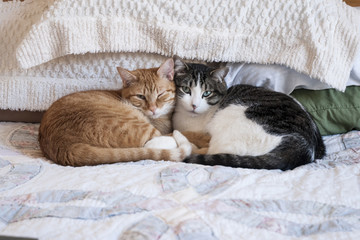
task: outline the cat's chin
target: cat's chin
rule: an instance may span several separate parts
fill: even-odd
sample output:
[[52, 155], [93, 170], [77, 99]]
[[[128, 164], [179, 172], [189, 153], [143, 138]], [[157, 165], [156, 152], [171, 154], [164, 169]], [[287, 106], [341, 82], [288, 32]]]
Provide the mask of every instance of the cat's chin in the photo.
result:
[[191, 110], [187, 111], [189, 112], [191, 116], [196, 116], [202, 114], [202, 113], [197, 111]]
[[160, 115], [148, 115], [146, 116], [150, 119], [156, 119], [160, 117]]
[[157, 119], [161, 117], [167, 115], [165, 114], [154, 114], [156, 115], [152, 114], [148, 114], [147, 117], [150, 119]]
[[186, 112], [187, 112], [194, 116], [203, 114], [207, 112], [207, 108], [205, 111], [203, 108], [199, 109], [195, 109], [195, 110], [187, 108], [184, 108]]

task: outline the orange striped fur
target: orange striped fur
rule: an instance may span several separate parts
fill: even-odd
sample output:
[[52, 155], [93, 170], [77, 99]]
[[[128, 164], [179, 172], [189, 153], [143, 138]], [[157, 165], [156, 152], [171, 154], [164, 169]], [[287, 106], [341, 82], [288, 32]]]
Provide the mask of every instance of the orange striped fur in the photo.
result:
[[144, 144], [154, 137], [168, 134], [172, 131], [171, 118], [175, 103], [175, 85], [173, 79], [173, 59], [168, 59], [159, 68], [141, 69], [130, 71], [120, 68], [118, 70], [123, 81], [123, 88], [117, 91], [98, 90], [73, 93], [62, 98], [53, 103], [43, 116], [39, 130], [39, 141], [41, 149], [44, 155], [56, 163], [63, 165], [78, 166], [104, 164], [120, 162], [135, 161], [144, 159], [180, 161], [191, 153], [190, 143], [179, 133], [173, 135], [179, 147], [174, 149], [159, 149], [143, 148]]

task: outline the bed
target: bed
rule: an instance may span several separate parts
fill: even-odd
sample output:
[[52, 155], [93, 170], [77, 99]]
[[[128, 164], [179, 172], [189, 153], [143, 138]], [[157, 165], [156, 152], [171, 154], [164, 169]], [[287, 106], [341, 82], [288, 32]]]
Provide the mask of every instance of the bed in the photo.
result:
[[[164, 1], [26, 0], [0, 2], [0, 232], [0, 237], [22, 237], [38, 239], [307, 239], [360, 239], [360, 24], [359, 1], [348, 1], [351, 7], [341, 0], [247, 1], [214, 0], [210, 3], [206, 1]], [[229, 86], [242, 83], [264, 86], [292, 95], [312, 114], [322, 133], [327, 149], [326, 158], [290, 171], [241, 169], [219, 166], [207, 166], [146, 159], [134, 162], [84, 167], [66, 167], [55, 164], [42, 156], [37, 140], [39, 121], [43, 112], [58, 98], [72, 92], [91, 89], [121, 89], [121, 80], [116, 71], [116, 65], [131, 69], [153, 67], [175, 54], [187, 60], [227, 65], [231, 70], [226, 80]]]

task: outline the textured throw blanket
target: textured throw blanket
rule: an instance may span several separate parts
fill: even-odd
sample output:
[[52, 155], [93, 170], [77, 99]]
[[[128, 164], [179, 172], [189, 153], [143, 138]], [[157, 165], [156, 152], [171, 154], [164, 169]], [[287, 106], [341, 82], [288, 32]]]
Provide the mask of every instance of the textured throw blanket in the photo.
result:
[[283, 64], [339, 89], [344, 90], [357, 53], [360, 47], [360, 38], [359, 27], [360, 17], [357, 11], [340, 0], [294, 0], [290, 1], [274, 0], [241, 0], [237, 1], [229, 0], [170, 0], [164, 1], [142, 0], [109, 0], [105, 1], [89, 0], [53, 0], [48, 2], [49, 6], [38, 19], [17, 49], [17, 59], [23, 68], [29, 68], [68, 54], [79, 54], [101, 52], [138, 52], [155, 53], [167, 56], [176, 54], [183, 58], [210, 61], [272, 63]]

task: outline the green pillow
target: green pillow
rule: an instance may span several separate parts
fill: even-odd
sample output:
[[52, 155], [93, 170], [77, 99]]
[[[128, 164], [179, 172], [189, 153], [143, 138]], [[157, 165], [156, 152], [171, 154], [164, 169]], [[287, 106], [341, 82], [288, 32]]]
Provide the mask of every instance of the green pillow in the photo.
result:
[[290, 95], [297, 99], [313, 117], [322, 135], [328, 135], [344, 133], [353, 130], [360, 130], [360, 86], [350, 86], [346, 88], [345, 92], [341, 92], [334, 89], [316, 90], [298, 89], [293, 91]]

